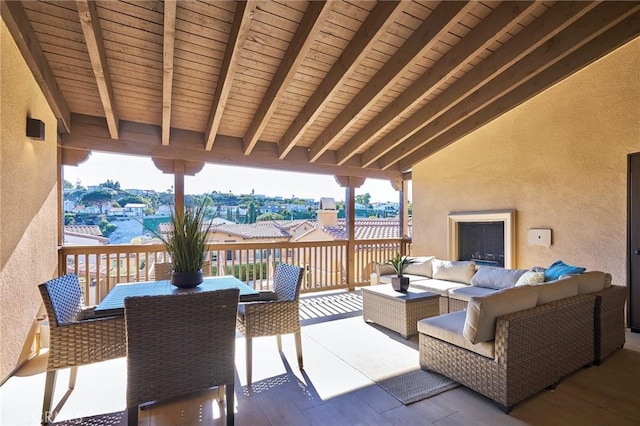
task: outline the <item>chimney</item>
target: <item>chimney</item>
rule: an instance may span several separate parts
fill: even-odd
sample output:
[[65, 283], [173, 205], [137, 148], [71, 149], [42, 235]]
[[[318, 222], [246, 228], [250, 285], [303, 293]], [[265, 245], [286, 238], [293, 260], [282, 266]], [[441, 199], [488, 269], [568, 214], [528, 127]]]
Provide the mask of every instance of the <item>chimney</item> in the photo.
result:
[[320, 198], [319, 209], [317, 212], [317, 220], [319, 227], [323, 228], [326, 227], [337, 227], [338, 220], [338, 212], [336, 208], [336, 204], [334, 198]]

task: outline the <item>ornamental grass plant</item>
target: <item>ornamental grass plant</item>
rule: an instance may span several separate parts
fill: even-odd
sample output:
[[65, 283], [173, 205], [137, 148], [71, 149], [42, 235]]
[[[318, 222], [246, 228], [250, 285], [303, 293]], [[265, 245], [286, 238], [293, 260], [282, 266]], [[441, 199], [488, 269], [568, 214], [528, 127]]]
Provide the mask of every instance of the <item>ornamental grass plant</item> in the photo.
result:
[[170, 222], [172, 229], [166, 236], [159, 233], [153, 230], [149, 230], [163, 242], [166, 250], [170, 256], [173, 271], [178, 272], [188, 272], [199, 271], [203, 266], [206, 255], [206, 237], [212, 221], [205, 222], [205, 200], [200, 205], [187, 208], [182, 211], [172, 211]]
[[404, 272], [407, 266], [416, 262], [415, 259], [408, 256], [404, 256], [399, 253], [398, 252], [395, 256], [385, 262], [385, 264], [392, 267], [396, 273], [398, 277], [403, 277]]

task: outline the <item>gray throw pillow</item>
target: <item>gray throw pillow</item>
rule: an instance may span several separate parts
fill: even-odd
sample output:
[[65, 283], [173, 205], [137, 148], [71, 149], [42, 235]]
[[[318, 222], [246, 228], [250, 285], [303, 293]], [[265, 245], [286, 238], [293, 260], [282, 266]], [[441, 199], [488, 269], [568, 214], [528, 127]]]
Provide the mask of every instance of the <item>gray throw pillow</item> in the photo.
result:
[[527, 272], [527, 270], [519, 269], [509, 269], [487, 266], [480, 266], [471, 280], [471, 285], [474, 286], [500, 290], [507, 288], [514, 287], [520, 277]]

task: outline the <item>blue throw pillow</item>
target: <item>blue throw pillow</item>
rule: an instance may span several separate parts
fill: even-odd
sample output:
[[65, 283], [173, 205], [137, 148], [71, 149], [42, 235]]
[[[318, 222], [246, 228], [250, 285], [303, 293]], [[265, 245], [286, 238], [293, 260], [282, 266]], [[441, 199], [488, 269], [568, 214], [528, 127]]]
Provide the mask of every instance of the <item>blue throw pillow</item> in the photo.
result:
[[580, 274], [585, 272], [586, 268], [577, 266], [569, 265], [560, 260], [555, 262], [551, 265], [544, 271], [545, 277], [545, 281], [550, 281], [557, 280], [561, 275], [570, 274]]

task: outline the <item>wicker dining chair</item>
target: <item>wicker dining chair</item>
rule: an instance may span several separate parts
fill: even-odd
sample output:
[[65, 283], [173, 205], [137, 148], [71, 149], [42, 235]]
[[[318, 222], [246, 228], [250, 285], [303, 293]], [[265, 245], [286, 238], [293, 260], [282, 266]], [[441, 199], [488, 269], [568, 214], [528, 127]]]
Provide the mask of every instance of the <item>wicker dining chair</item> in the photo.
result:
[[299, 297], [303, 274], [303, 269], [294, 265], [280, 263], [276, 267], [272, 292], [261, 292], [260, 301], [239, 304], [237, 326], [246, 339], [246, 369], [247, 385], [251, 385], [252, 369], [252, 338], [263, 336], [277, 336], [278, 349], [282, 352], [281, 334], [294, 333], [299, 369], [303, 368], [302, 350], [299, 315]]
[[[154, 277], [156, 281], [163, 280], [170, 280], [173, 272], [173, 268], [171, 263], [159, 263], [154, 264]], [[211, 265], [211, 261], [207, 260], [203, 263], [202, 271], [204, 276], [211, 276], [211, 271], [212, 269]]]
[[50, 331], [50, 340], [42, 415], [42, 424], [53, 421], [57, 413], [51, 410], [57, 371], [64, 368], [71, 367], [69, 383], [69, 393], [75, 386], [78, 366], [126, 356], [126, 337], [123, 317], [114, 317], [92, 318], [93, 307], [86, 307], [77, 276], [73, 274], [67, 274], [40, 284], [39, 289], [48, 315]]
[[167, 280], [171, 279], [171, 276], [173, 271], [171, 263], [165, 263], [159, 262], [154, 264], [154, 279], [157, 281], [163, 280]]
[[226, 415], [227, 425], [234, 424], [235, 337], [235, 319], [238, 306], [239, 290], [234, 288], [224, 290], [153, 296], [130, 297], [124, 299], [127, 342], [127, 395], [128, 425], [138, 425], [138, 406], [145, 403], [162, 401], [218, 386], [218, 394], [221, 403], [226, 392]]

